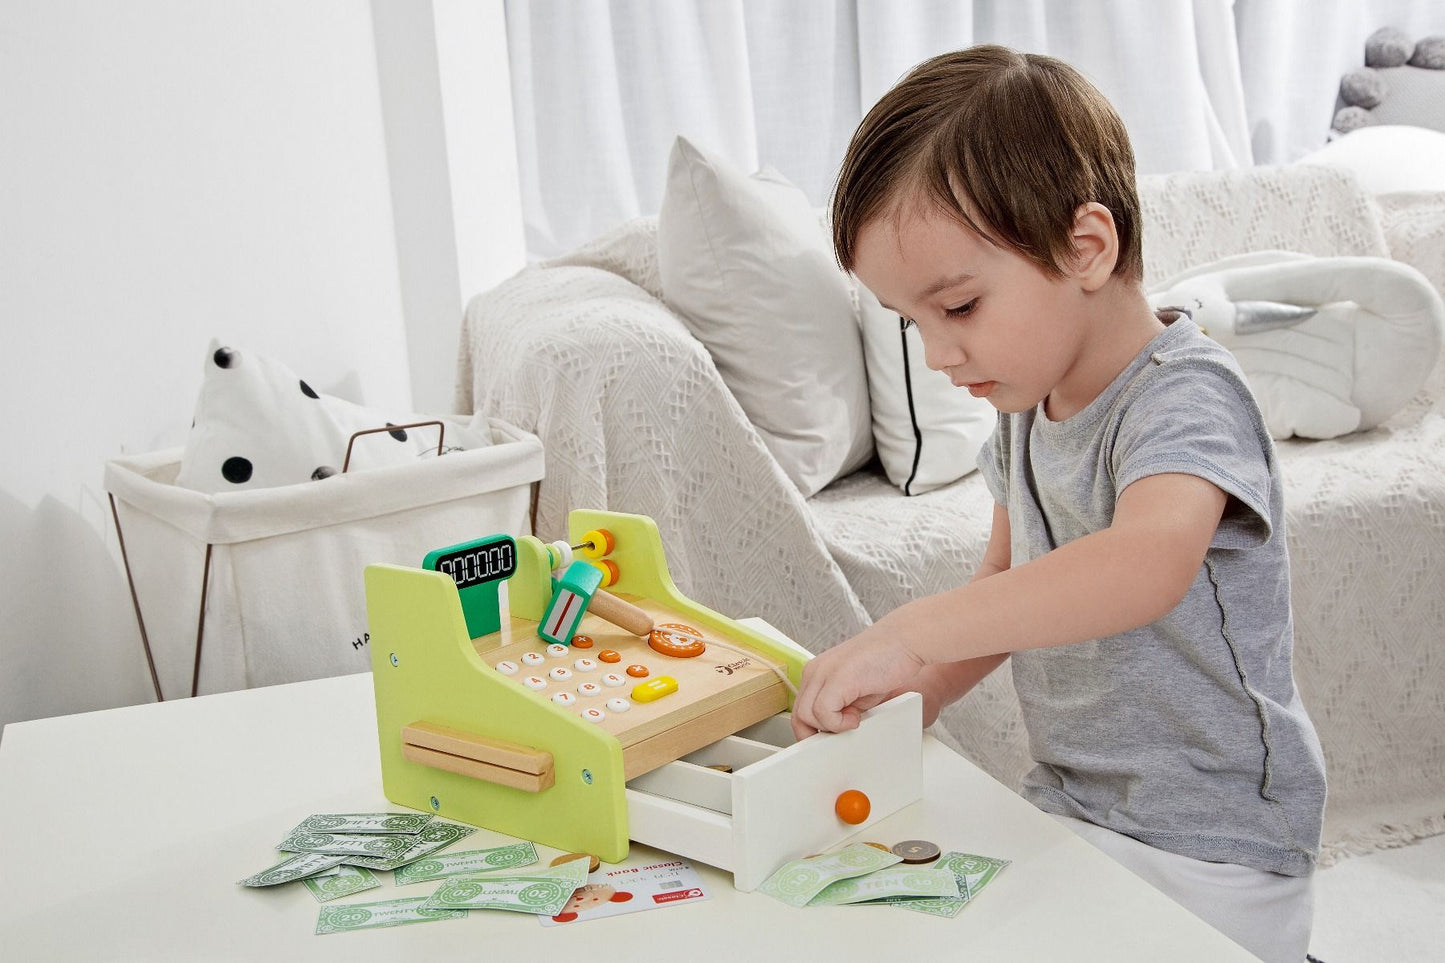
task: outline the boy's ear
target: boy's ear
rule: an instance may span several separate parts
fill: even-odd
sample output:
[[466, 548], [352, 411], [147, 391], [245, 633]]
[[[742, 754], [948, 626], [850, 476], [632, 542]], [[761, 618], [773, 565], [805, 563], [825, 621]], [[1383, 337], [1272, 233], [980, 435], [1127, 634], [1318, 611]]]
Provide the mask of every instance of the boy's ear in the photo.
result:
[[1079, 206], [1075, 213], [1072, 237], [1076, 255], [1074, 276], [1079, 280], [1085, 291], [1092, 292], [1101, 288], [1112, 275], [1119, 256], [1119, 240], [1112, 214], [1106, 207], [1096, 202], [1089, 202]]

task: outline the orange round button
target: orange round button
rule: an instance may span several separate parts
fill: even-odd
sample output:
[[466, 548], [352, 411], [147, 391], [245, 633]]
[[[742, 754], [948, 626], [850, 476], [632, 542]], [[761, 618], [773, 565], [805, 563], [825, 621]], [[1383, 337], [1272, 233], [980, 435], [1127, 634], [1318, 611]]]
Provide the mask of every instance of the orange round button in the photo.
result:
[[632, 664], [625, 669], [627, 675], [637, 678], [642, 678], [649, 675], [649, 671], [646, 666], [639, 664]]
[[586, 649], [593, 647], [594, 641], [590, 636], [578, 634], [574, 636], [571, 641], [571, 645], [576, 648]]
[[706, 646], [698, 630], [687, 625], [678, 623], [664, 623], [653, 629], [648, 638], [648, 644], [650, 648], [664, 655], [675, 658], [689, 658], [699, 656], [706, 650]]
[[867, 819], [871, 810], [871, 803], [867, 795], [857, 789], [850, 789], [840, 793], [835, 802], [835, 812], [842, 821], [851, 825], [859, 825]]
[[599, 652], [597, 657], [600, 661], [608, 663], [616, 663], [620, 661], [621, 657], [620, 653], [615, 650], [610, 649], [606, 649]]

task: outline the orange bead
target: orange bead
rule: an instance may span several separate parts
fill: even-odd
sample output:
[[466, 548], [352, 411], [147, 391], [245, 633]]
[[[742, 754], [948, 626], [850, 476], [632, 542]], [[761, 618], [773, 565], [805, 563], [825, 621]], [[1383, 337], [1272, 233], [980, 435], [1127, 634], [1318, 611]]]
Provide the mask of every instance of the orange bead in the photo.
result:
[[571, 645], [576, 648], [585, 649], [593, 647], [594, 641], [590, 636], [578, 634], [574, 636], [571, 641]]
[[642, 678], [649, 675], [649, 671], [646, 666], [639, 664], [632, 664], [625, 669], [627, 675], [637, 678]]
[[598, 659], [603, 662], [610, 663], [616, 663], [620, 661], [621, 657], [620, 653], [615, 650], [609, 649], [601, 651], [598, 655]]
[[871, 803], [867, 795], [857, 789], [849, 789], [840, 794], [837, 798], [835, 804], [835, 812], [842, 821], [851, 825], [859, 825], [867, 819], [871, 810]]

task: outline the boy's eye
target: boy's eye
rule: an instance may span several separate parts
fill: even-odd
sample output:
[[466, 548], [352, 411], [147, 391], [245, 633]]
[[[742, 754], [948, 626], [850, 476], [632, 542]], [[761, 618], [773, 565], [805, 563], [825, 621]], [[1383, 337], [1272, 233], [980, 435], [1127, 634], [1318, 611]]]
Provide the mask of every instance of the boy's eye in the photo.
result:
[[975, 298], [959, 306], [946, 309], [945, 314], [950, 317], [965, 317], [971, 314], [976, 308], [979, 300]]

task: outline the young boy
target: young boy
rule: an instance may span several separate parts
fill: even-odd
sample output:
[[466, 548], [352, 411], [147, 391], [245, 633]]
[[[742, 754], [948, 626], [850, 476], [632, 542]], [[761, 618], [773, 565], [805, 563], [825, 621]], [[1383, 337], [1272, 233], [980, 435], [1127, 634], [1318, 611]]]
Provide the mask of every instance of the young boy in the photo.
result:
[[983, 564], [969, 584], [906, 604], [808, 664], [792, 716], [798, 735], [853, 728], [861, 712], [904, 690], [923, 694], [926, 724], [1009, 657], [1035, 764], [1024, 780], [1022, 794], [1256, 954], [1297, 963], [1305, 958], [1312, 913], [1311, 884], [1326, 789], [1320, 745], [1293, 683], [1289, 581], [1281, 482], [1271, 440], [1236, 362], [1186, 317], [1156, 317], [1143, 296], [1140, 222], [1132, 152], [1124, 126], [1102, 95], [1071, 67], [1051, 58], [986, 45], [932, 59], [912, 71], [869, 112], [852, 139], [834, 194], [832, 231], [839, 262], [921, 332], [928, 366], [999, 409], [998, 424], [978, 466], [997, 502]]

